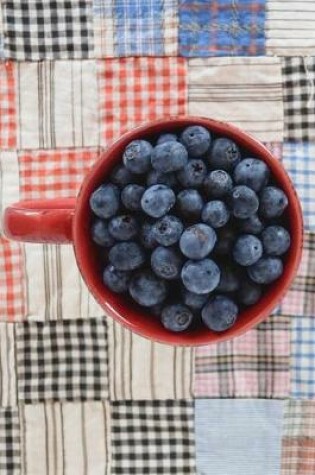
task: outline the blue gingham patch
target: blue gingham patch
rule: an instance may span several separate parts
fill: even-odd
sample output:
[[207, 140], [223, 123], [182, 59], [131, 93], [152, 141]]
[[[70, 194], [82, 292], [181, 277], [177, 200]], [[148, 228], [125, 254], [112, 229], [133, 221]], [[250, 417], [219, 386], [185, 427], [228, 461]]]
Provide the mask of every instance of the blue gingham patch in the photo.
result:
[[315, 367], [314, 363], [315, 353], [315, 318], [309, 317], [294, 317], [292, 320], [292, 350], [291, 373], [292, 397], [298, 399], [313, 399], [315, 396]]

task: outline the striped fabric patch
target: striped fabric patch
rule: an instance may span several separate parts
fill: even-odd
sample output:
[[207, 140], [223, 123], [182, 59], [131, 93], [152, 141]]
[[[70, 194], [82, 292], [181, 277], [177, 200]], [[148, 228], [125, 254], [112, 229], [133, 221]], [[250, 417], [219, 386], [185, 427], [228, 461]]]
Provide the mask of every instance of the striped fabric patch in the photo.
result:
[[259, 139], [266, 142], [283, 141], [283, 112], [281, 66], [280, 58], [262, 58], [230, 58], [190, 59], [188, 65], [188, 73], [189, 77], [188, 86], [189, 101], [188, 108], [190, 114], [214, 118], [232, 123], [254, 135]]
[[315, 3], [311, 0], [287, 0], [283, 1], [279, 0], [268, 0], [266, 3], [266, 54], [285, 56], [306, 56], [314, 54], [315, 42], [315, 32], [313, 26], [315, 19]]
[[109, 357], [110, 400], [146, 400], [157, 399], [161, 400], [168, 399], [192, 399], [193, 361], [193, 349], [169, 346], [158, 344], [138, 336], [125, 329], [111, 319], [108, 319]]
[[73, 473], [77, 474], [110, 475], [110, 414], [108, 403], [104, 402], [66, 403], [50, 403], [21, 406], [21, 433], [23, 442], [21, 448], [22, 472], [28, 475]]
[[265, 0], [179, 0], [179, 42], [180, 54], [184, 56], [258, 56], [264, 54], [265, 44], [264, 26], [265, 18]]
[[0, 407], [7, 407], [16, 406], [17, 402], [16, 366], [15, 363], [15, 328], [13, 324], [0, 323]]
[[186, 113], [187, 95], [186, 61], [182, 58], [132, 57], [120, 59], [108, 59], [98, 62], [98, 71], [100, 102], [101, 145], [107, 145], [127, 130], [141, 123], [163, 117], [181, 115]]
[[232, 340], [214, 345], [196, 348], [194, 392], [196, 398], [208, 397], [215, 398], [284, 398], [288, 396], [289, 390], [289, 361], [290, 347], [289, 318], [277, 315], [262, 323], [254, 329], [247, 332], [243, 335]]
[[315, 286], [315, 234], [311, 233], [305, 233], [304, 238], [302, 258], [297, 275], [281, 304], [282, 313], [294, 317], [296, 316], [315, 317], [315, 294], [314, 290]]
[[21, 149], [41, 149], [52, 148], [98, 146], [98, 104], [96, 66], [95, 61], [68, 61], [15, 63], [19, 101], [19, 143]]
[[253, 400], [210, 400], [202, 399], [195, 402], [195, 422], [197, 469], [197, 474], [234, 475], [278, 475], [280, 471], [281, 447], [281, 435], [283, 415], [283, 401]]

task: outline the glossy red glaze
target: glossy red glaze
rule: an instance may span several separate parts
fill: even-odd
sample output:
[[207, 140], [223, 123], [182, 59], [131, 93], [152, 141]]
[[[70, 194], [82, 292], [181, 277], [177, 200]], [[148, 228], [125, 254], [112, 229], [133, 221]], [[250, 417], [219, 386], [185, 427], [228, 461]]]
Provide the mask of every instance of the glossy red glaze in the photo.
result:
[[[205, 118], [195, 117], [179, 117], [156, 121], [134, 129], [125, 134], [107, 149], [84, 180], [77, 200], [73, 217], [74, 200], [54, 200], [47, 202], [29, 202], [15, 205], [7, 210], [5, 216], [5, 231], [8, 236], [15, 239], [38, 241], [67, 242], [73, 237], [74, 248], [78, 265], [88, 287], [106, 313], [131, 330], [145, 337], [164, 343], [176, 345], [202, 345], [226, 340], [240, 335], [268, 317], [288, 289], [296, 273], [301, 257], [303, 237], [303, 225], [300, 204], [292, 183], [283, 167], [260, 142], [232, 125]], [[90, 226], [92, 217], [89, 207], [89, 197], [98, 186], [106, 180], [114, 165], [121, 160], [124, 148], [131, 140], [143, 138], [153, 138], [164, 132], [179, 132], [185, 125], [198, 124], [206, 127], [216, 135], [228, 137], [235, 141], [252, 156], [262, 159], [268, 164], [275, 179], [287, 194], [289, 201], [287, 215], [292, 241], [290, 249], [286, 257], [284, 272], [280, 279], [272, 285], [256, 305], [243, 311], [234, 326], [224, 333], [215, 333], [204, 328], [200, 328], [179, 334], [172, 333], [163, 328], [158, 319], [146, 313], [128, 299], [112, 293], [103, 284], [101, 278], [101, 266], [99, 252], [90, 236]], [[72, 234], [71, 235], [70, 221], [73, 215]]]

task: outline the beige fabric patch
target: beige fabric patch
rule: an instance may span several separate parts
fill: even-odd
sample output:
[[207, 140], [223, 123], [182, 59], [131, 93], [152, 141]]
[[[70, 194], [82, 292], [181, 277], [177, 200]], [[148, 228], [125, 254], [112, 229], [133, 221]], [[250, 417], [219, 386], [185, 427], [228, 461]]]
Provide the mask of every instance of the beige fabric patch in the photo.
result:
[[192, 348], [176, 347], [168, 346], [153, 342], [132, 333], [108, 317], [110, 392], [110, 400], [140, 400], [163, 399], [192, 399], [192, 385], [194, 352]]
[[208, 117], [233, 123], [263, 141], [283, 141], [283, 108], [281, 74], [281, 60], [277, 58], [256, 57], [252, 58], [226, 58], [193, 59], [189, 60], [188, 65], [189, 114]]
[[0, 323], [0, 401], [1, 407], [15, 406], [17, 402], [16, 368], [15, 367], [15, 346], [14, 325], [9, 323]]

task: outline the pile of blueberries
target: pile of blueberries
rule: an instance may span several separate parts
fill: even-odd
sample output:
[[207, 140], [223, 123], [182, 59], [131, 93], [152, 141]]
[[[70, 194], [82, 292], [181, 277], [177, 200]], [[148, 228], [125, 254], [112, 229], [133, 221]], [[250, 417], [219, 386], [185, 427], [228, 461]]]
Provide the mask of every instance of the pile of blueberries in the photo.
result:
[[109, 180], [94, 191], [90, 198], [90, 206], [95, 216], [91, 230], [92, 238], [107, 258], [102, 278], [104, 283], [112, 292], [127, 294], [148, 312], [159, 317], [166, 330], [178, 332], [203, 324], [214, 332], [225, 331], [234, 324], [242, 308], [253, 305], [259, 300], [266, 287], [280, 277], [283, 271], [282, 258], [291, 245], [284, 212], [288, 204], [287, 196], [275, 183], [267, 165], [259, 159], [248, 157], [230, 138], [214, 137], [205, 127], [193, 125], [184, 129], [178, 136], [171, 133], [162, 134], [153, 143], [146, 140], [134, 140], [126, 147], [120, 164], [112, 172]]

